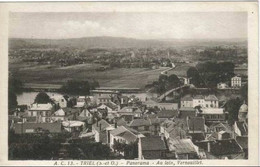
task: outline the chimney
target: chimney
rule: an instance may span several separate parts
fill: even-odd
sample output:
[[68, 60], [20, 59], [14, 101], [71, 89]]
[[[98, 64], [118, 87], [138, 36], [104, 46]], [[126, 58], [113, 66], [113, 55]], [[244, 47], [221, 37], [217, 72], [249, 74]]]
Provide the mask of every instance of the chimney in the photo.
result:
[[101, 131], [102, 127], [101, 123], [99, 126], [100, 127], [100, 131]]
[[98, 128], [98, 120], [96, 118], [96, 125]]
[[107, 130], [107, 143], [110, 144], [110, 130]]
[[114, 127], [117, 128], [117, 122], [116, 120]]
[[210, 146], [210, 142], [208, 142], [207, 145], [207, 151], [210, 152], [211, 150]]

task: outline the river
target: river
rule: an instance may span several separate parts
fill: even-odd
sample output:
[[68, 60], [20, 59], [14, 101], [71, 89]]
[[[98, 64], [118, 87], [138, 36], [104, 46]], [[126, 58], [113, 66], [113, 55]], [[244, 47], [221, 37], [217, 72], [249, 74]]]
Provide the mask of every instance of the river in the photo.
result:
[[[39, 92], [24, 92], [22, 93], [17, 95], [17, 99], [18, 105], [31, 105], [33, 103], [36, 96]], [[61, 95], [60, 93], [54, 92], [46, 92], [50, 97], [54, 95]]]

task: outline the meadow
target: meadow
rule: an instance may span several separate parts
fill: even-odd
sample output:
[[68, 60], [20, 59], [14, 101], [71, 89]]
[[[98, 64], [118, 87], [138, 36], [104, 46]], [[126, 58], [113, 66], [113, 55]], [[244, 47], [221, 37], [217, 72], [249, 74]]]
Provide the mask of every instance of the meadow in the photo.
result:
[[58, 67], [54, 65], [39, 65], [32, 63], [28, 63], [21, 62], [17, 63], [9, 63], [9, 69], [16, 78], [21, 80], [24, 83], [28, 85], [44, 84], [57, 85], [61, 85], [68, 80], [95, 80], [99, 82], [100, 86], [105, 87], [119, 87], [140, 88], [144, 88], [146, 84], [151, 83], [154, 81], [158, 80], [161, 71], [163, 71], [168, 67], [160, 67], [159, 69], [137, 68], [118, 68], [108, 69], [104, 71], [97, 71], [97, 69], [102, 66], [98, 64], [83, 64], [64, 67]]

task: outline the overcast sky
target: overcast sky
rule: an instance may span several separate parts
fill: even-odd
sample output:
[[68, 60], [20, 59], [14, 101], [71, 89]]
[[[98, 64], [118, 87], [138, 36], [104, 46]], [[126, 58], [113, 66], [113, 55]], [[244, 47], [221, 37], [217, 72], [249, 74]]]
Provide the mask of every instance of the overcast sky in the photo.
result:
[[85, 37], [102, 36], [128, 37], [142, 39], [165, 39], [169, 38], [186, 39], [212, 39], [247, 38], [247, 14], [244, 12], [206, 12], [200, 13], [188, 12], [174, 12], [172, 13], [10, 13], [9, 28], [9, 37], [16, 38], [47, 38], [52, 39]]

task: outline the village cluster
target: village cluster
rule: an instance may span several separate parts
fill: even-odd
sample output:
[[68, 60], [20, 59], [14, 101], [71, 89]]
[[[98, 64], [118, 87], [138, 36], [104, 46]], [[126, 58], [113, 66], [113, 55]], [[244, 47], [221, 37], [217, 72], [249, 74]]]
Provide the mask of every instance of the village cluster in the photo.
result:
[[[128, 145], [137, 143], [138, 155], [135, 159], [240, 159], [247, 159], [248, 155], [248, 118], [247, 120], [248, 107], [245, 103], [240, 106], [238, 116], [238, 120], [232, 125], [228, 124], [227, 120], [228, 114], [225, 110], [224, 104], [220, 104], [219, 100], [214, 94], [202, 95], [200, 94], [181, 97], [178, 103], [168, 103], [160, 101], [155, 98], [147, 96], [138, 96], [137, 90], [129, 88], [101, 88], [92, 89], [89, 96], [78, 96], [74, 97], [59, 95], [50, 95], [52, 102], [45, 104], [35, 103], [25, 107], [24, 112], [19, 112], [20, 108], [17, 108], [13, 115], [9, 115], [9, 127], [14, 133], [23, 135], [48, 132], [49, 133], [62, 133], [65, 131], [72, 133], [74, 138], [89, 138], [108, 146], [111, 150], [123, 155], [127, 153], [122, 150], [116, 149], [115, 145], [123, 144]], [[232, 89], [240, 89], [241, 85], [241, 77], [232, 77], [231, 84]], [[223, 89], [228, 88], [225, 84], [220, 83], [217, 89]], [[69, 105], [73, 97], [76, 101]], [[65, 156], [62, 151], [59, 157]]]

